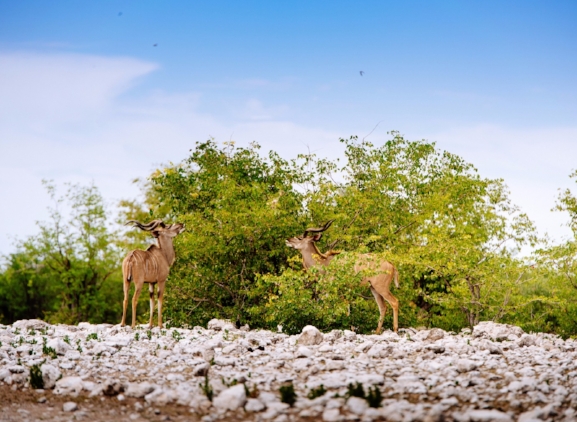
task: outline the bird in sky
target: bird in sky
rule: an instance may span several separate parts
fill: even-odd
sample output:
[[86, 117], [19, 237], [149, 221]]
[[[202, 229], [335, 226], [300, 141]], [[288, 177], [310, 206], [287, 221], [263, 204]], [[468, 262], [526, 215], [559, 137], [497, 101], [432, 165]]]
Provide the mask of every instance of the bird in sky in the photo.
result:
[[119, 17], [123, 15], [122, 14], [124, 13], [120, 12], [118, 14]]
[[153, 47], [157, 47], [158, 44], [155, 43], [154, 45], [153, 43]]
[[364, 71], [360, 70], [362, 71], [359, 72], [362, 77], [364, 75]]

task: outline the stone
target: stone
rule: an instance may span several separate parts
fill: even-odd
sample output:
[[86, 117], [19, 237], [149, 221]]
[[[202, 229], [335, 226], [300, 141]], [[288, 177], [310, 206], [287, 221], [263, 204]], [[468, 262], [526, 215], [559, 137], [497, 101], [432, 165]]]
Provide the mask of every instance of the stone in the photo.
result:
[[310, 325], [306, 325], [303, 329], [301, 334], [298, 339], [299, 346], [304, 346], [317, 345], [323, 342], [323, 336], [321, 332], [315, 327]]
[[309, 348], [302, 346], [298, 348], [296, 353], [295, 356], [297, 358], [306, 358], [311, 357], [313, 353]]
[[56, 381], [55, 386], [55, 394], [64, 395], [76, 396], [82, 391], [83, 387], [83, 381], [81, 377], [75, 376], [68, 376]]
[[246, 395], [245, 388], [243, 384], [238, 384], [221, 392], [218, 396], [213, 399], [213, 406], [218, 409], [225, 410], [236, 410], [241, 407], [246, 403]]
[[363, 415], [366, 410], [369, 406], [366, 400], [358, 397], [351, 397], [347, 400], [346, 404], [346, 408], [348, 411], [357, 415]]
[[125, 395], [128, 397], [142, 398], [156, 389], [155, 385], [146, 381], [141, 383], [129, 383], [125, 391]]
[[478, 363], [475, 361], [469, 359], [463, 358], [465, 359], [459, 359], [457, 362], [457, 370], [460, 372], [467, 372], [472, 371], [478, 368]]
[[466, 413], [472, 421], [477, 422], [513, 422], [513, 419], [507, 414], [498, 410], [492, 409], [481, 409], [477, 410], [472, 410]]
[[56, 367], [50, 364], [45, 364], [41, 366], [42, 380], [43, 378], [43, 385], [45, 389], [51, 389], [55, 387], [57, 381], [62, 375], [61, 371]]
[[46, 347], [54, 349], [57, 355], [63, 356], [65, 355], [67, 351], [72, 349], [72, 347], [61, 339], [59, 338], [53, 338], [47, 342]]
[[490, 321], [484, 321], [473, 327], [473, 337], [486, 337], [495, 340], [499, 341], [506, 340], [512, 335], [516, 338], [520, 337], [525, 333], [520, 327], [512, 326], [513, 325], [495, 323]]
[[322, 420], [326, 422], [336, 422], [345, 420], [345, 418], [340, 414], [340, 410], [337, 408], [333, 408], [331, 409], [327, 409], [323, 412], [322, 416]]
[[120, 382], [119, 380], [109, 379], [110, 380], [106, 380], [103, 384], [103, 388], [102, 390], [104, 395], [110, 396], [114, 396], [119, 394], [125, 391], [126, 387], [124, 383]]
[[30, 320], [21, 320], [17, 321], [12, 324], [12, 327], [27, 331], [30, 330], [41, 330], [46, 328], [49, 327], [49, 324], [41, 320], [36, 319], [32, 319]]
[[73, 412], [77, 410], [78, 408], [78, 407], [77, 403], [69, 401], [70, 402], [65, 402], [62, 407], [62, 410], [66, 412]]
[[259, 412], [265, 409], [266, 407], [260, 400], [252, 398], [249, 398], [246, 403], [245, 406], [245, 410], [248, 412]]
[[192, 372], [194, 376], [205, 376], [207, 375], [210, 368], [210, 364], [206, 362], [205, 363], [197, 364], [194, 368]]

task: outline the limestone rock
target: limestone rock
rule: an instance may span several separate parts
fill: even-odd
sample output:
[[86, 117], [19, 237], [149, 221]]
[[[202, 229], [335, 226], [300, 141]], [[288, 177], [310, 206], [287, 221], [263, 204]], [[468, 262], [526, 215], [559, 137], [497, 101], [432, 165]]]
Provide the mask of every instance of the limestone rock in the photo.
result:
[[55, 387], [56, 382], [62, 375], [60, 370], [56, 367], [50, 364], [45, 364], [41, 366], [41, 370], [43, 382], [44, 389], [51, 389]]
[[304, 346], [319, 345], [323, 340], [323, 336], [321, 332], [315, 327], [310, 325], [306, 325], [303, 329], [301, 334], [298, 339], [298, 344]]
[[227, 410], [236, 410], [244, 405], [246, 401], [246, 395], [245, 388], [243, 384], [238, 384], [221, 392], [218, 396], [213, 399], [213, 406], [218, 409]]

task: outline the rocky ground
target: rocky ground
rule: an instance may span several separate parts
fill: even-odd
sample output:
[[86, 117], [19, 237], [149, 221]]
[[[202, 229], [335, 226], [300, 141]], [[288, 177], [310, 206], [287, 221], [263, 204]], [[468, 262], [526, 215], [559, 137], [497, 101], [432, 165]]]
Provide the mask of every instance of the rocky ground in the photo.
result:
[[577, 342], [546, 334], [527, 334], [517, 327], [486, 322], [457, 334], [436, 329], [419, 331], [410, 329], [376, 335], [359, 335], [349, 331], [320, 332], [314, 327], [305, 327], [302, 334], [294, 336], [266, 331], [239, 330], [226, 321], [212, 320], [207, 328], [150, 330], [143, 326], [135, 330], [128, 327], [82, 323], [77, 326], [49, 325], [39, 320], [26, 320], [0, 327], [0, 421], [41, 420], [114, 420], [289, 421], [293, 420], [430, 421], [577, 421], [577, 407]]

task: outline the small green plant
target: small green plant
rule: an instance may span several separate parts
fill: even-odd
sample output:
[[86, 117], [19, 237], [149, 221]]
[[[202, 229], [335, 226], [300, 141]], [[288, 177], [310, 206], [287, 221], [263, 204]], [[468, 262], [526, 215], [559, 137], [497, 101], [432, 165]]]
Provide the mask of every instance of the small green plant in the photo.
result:
[[43, 350], [42, 348], [43, 354], [50, 356], [52, 359], [56, 359], [57, 358], [57, 354], [54, 348], [46, 346], [46, 340], [43, 345]]
[[229, 339], [229, 330], [227, 329], [224, 330], [223, 340], [228, 341]]
[[44, 387], [44, 383], [41, 369], [41, 365], [45, 362], [45, 360], [38, 364], [33, 365], [30, 369], [30, 384], [33, 389], [43, 389]]
[[281, 398], [281, 402], [288, 404], [292, 407], [296, 401], [297, 397], [297, 395], [294, 389], [294, 386], [291, 381], [291, 383], [280, 387], [279, 391], [280, 393]]
[[370, 407], [377, 408], [381, 406], [381, 403], [383, 398], [380, 389], [376, 386], [372, 386], [374, 387], [369, 387], [368, 393], [366, 399]]
[[172, 336], [176, 341], [180, 341], [183, 337], [181, 335], [177, 330], [173, 330], [172, 335]]
[[208, 399], [210, 401], [212, 401], [213, 397], [213, 392], [214, 394], [212, 387], [209, 382], [208, 375], [208, 373], [205, 377], [204, 383], [199, 384], [200, 387], [202, 391]]
[[15, 335], [19, 335], [20, 333], [20, 329], [18, 328], [16, 328], [14, 332]]
[[362, 384], [358, 382], [357, 381], [354, 385], [351, 383], [348, 385], [347, 390], [346, 397], [355, 397], [364, 398], [366, 397], [364, 389]]
[[78, 350], [81, 354], [83, 351], [83, 350], [80, 344], [81, 342], [80, 338], [79, 340], [78, 338], [76, 342], [77, 348], [77, 352]]
[[30, 336], [32, 336], [36, 335], [36, 331], [32, 328], [33, 329], [30, 329], [28, 333], [29, 333]]
[[92, 340], [98, 340], [98, 334], [96, 333], [92, 333], [88, 335], [86, 339], [87, 341]]
[[319, 387], [313, 388], [310, 390], [307, 396], [310, 400], [323, 396], [327, 391], [324, 387], [324, 386], [322, 383]]
[[24, 340], [25, 342], [24, 337], [21, 336], [18, 341], [19, 346], [21, 346], [24, 342]]
[[146, 335], [147, 335], [149, 342], [152, 338], [152, 332], [150, 329], [146, 331]]
[[71, 344], [70, 339], [68, 335], [65, 335], [63, 339], [64, 342], [70, 345]]
[[140, 336], [139, 332], [136, 332], [134, 336], [135, 341], [139, 341]]
[[246, 383], [244, 385], [246, 396], [250, 398], [257, 398], [259, 394], [259, 390], [256, 384], [254, 385], [253, 385], [252, 389], [249, 389]]
[[166, 335], [166, 330], [161, 330], [161, 335], [164, 336]]

